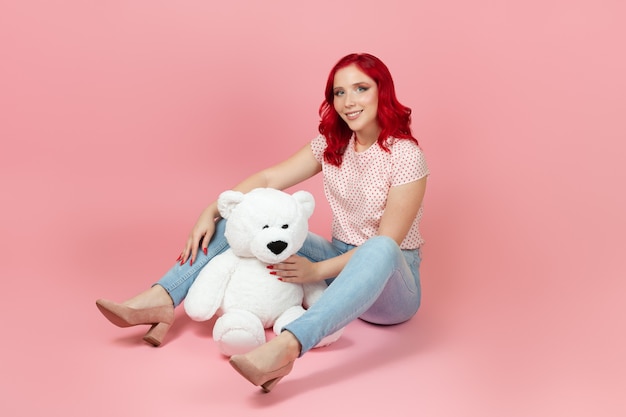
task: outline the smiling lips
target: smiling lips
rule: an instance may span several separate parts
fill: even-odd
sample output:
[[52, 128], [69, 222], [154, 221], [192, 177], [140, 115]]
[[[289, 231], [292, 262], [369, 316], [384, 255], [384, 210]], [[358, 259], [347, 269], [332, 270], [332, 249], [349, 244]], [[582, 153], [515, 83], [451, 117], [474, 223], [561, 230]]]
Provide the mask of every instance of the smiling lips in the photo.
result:
[[361, 110], [359, 111], [352, 112], [348, 113], [345, 113], [347, 119], [352, 120], [356, 119], [360, 114], [363, 111]]

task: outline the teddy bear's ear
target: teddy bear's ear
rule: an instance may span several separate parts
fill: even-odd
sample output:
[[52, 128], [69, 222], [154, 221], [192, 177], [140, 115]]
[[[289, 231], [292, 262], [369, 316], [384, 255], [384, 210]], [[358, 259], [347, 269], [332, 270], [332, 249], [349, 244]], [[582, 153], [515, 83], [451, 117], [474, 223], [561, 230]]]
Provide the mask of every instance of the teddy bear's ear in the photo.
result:
[[313, 213], [315, 206], [315, 202], [314, 198], [312, 194], [306, 191], [298, 191], [294, 193], [293, 192], [293, 196], [302, 208], [305, 215], [306, 215], [307, 219], [310, 218]]
[[221, 193], [218, 198], [218, 210], [221, 216], [225, 219], [229, 217], [232, 211], [244, 198], [244, 194], [237, 191], [229, 190]]

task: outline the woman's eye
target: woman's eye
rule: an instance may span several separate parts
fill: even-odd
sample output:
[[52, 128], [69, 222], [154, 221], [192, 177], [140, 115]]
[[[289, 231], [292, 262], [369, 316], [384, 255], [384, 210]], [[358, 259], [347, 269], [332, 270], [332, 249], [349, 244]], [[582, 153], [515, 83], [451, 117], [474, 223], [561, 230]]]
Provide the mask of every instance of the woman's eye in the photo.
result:
[[364, 92], [368, 90], [368, 87], [364, 87], [360, 86], [358, 87], [357, 88], [357, 92]]
[[288, 224], [284, 224], [282, 227], [282, 229], [288, 229], [289, 225], [288, 227]]
[[335, 97], [336, 96], [340, 96], [344, 95], [344, 91], [338, 90], [334, 92]]

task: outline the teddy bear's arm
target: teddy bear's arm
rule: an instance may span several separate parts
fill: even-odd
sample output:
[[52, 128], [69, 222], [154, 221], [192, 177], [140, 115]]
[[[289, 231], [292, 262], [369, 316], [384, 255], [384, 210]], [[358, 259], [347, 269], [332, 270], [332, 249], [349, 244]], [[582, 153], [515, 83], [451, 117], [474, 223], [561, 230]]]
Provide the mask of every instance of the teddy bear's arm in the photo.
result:
[[315, 303], [326, 289], [327, 285], [325, 281], [318, 281], [318, 282], [303, 284], [304, 295], [302, 304], [305, 309], [307, 309]]
[[189, 290], [184, 302], [184, 307], [186, 312], [189, 317], [196, 321], [206, 321], [213, 317], [221, 305], [227, 285], [229, 281], [236, 262], [236, 258], [229, 249], [227, 251], [213, 258], [201, 271]]

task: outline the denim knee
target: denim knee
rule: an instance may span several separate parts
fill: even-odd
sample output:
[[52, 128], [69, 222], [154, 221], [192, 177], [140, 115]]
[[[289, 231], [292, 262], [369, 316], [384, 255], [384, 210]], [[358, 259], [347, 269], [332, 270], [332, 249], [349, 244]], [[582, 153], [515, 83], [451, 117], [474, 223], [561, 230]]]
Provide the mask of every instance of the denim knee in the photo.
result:
[[394, 239], [390, 237], [381, 235], [380, 236], [376, 236], [369, 239], [362, 245], [360, 247], [361, 250], [365, 249], [370, 250], [374, 250], [379, 253], [384, 253], [390, 255], [396, 254], [401, 251], [400, 247]]

